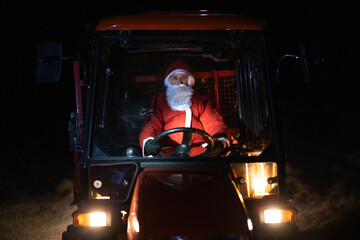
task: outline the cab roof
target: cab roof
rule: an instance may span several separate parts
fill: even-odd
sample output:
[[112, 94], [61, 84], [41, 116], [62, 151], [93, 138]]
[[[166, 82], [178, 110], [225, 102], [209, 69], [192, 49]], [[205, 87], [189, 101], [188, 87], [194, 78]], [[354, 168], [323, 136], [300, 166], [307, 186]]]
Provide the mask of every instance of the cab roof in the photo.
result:
[[198, 11], [150, 11], [135, 15], [124, 15], [105, 18], [99, 21], [96, 27], [96, 31], [119, 30], [263, 30], [263, 26], [260, 22], [247, 16], [228, 14], [219, 14], [215, 12], [206, 10], [200, 10]]

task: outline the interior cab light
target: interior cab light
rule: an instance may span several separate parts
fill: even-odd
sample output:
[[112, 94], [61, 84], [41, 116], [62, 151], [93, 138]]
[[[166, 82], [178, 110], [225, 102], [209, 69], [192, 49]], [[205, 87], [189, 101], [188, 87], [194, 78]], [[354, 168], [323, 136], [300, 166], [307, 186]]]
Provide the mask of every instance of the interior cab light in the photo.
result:
[[94, 193], [91, 195], [95, 195], [90, 198], [92, 199], [110, 199], [110, 196], [103, 196], [98, 193]]
[[263, 151], [262, 149], [260, 150], [256, 150], [249, 152], [247, 152], [247, 156], [250, 157], [255, 157], [260, 156]]

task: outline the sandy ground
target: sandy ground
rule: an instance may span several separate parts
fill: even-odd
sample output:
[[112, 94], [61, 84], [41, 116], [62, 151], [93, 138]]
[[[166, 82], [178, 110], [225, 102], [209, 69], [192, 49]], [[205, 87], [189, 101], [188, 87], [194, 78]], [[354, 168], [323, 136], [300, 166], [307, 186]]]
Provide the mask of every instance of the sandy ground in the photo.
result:
[[359, 193], [357, 189], [351, 190], [351, 186], [349, 186], [349, 178], [350, 172], [342, 177], [338, 175], [331, 175], [336, 179], [336, 183], [331, 185], [327, 188], [322, 189], [322, 191], [316, 189], [305, 183], [300, 172], [288, 166], [287, 171], [288, 171], [287, 184], [293, 193], [292, 204], [297, 209], [297, 224], [299, 231], [299, 235], [296, 239], [326, 240], [333, 239], [360, 239], [360, 233], [358, 230], [360, 222], [358, 215], [360, 211], [360, 207], [358, 203]]
[[30, 196], [23, 192], [14, 192], [12, 199], [7, 200], [1, 204], [0, 215], [0, 240], [60, 240], [62, 232], [66, 229], [67, 225], [71, 224], [72, 220], [71, 214], [75, 209], [76, 207], [70, 205], [72, 198], [72, 182], [69, 180], [63, 180], [57, 188], [55, 192], [40, 196]]

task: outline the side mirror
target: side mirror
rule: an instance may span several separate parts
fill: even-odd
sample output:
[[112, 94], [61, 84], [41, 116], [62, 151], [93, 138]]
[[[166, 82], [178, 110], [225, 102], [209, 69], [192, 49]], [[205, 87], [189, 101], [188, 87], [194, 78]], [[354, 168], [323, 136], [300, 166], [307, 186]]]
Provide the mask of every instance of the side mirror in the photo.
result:
[[36, 69], [36, 82], [58, 82], [60, 79], [61, 69], [63, 57], [62, 56], [62, 46], [61, 42], [42, 42], [38, 44], [37, 50]]
[[298, 55], [286, 54], [283, 55], [279, 58], [277, 67], [276, 76], [276, 82], [279, 83], [279, 79], [280, 65], [282, 60], [286, 58], [292, 58], [300, 60], [302, 71], [304, 75], [305, 81], [307, 83], [309, 83], [311, 78], [310, 76], [309, 67], [307, 59], [307, 56], [305, 51], [305, 47], [302, 45], [300, 45], [299, 53], [300, 53], [298, 57]]

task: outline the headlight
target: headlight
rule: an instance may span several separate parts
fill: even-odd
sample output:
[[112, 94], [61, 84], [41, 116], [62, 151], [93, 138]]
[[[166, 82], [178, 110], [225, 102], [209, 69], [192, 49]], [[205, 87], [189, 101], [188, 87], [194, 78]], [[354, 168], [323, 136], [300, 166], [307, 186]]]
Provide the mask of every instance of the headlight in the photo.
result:
[[296, 214], [294, 210], [273, 209], [264, 209], [264, 210], [260, 212], [260, 218], [261, 222], [268, 224], [279, 223], [291, 223], [291, 222], [295, 223], [296, 221]]
[[88, 226], [95, 227], [110, 226], [110, 214], [107, 212], [92, 212], [90, 213], [79, 213], [74, 215], [74, 220], [73, 225], [76, 226]]
[[256, 162], [254, 163], [240, 163], [232, 164], [232, 167], [237, 178], [242, 180], [239, 185], [240, 191], [244, 198], [261, 198], [265, 196], [278, 194], [277, 171], [277, 164], [273, 162]]

